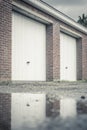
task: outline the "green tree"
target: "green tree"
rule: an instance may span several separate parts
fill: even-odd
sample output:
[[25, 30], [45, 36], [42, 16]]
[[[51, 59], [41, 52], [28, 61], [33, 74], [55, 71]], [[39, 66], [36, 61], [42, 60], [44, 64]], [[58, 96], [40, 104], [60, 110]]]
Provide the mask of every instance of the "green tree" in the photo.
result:
[[79, 16], [79, 18], [77, 22], [82, 25], [86, 27], [87, 27], [87, 15], [83, 14], [81, 15], [83, 16]]

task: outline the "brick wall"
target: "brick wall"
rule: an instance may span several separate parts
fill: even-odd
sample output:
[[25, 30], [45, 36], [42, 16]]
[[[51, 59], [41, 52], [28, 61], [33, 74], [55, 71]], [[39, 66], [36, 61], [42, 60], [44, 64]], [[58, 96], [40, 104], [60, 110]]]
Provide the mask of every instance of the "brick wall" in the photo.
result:
[[47, 25], [46, 30], [46, 80], [49, 81], [53, 80], [53, 25]]
[[11, 20], [12, 22], [11, 17], [12, 6], [11, 4], [12, 0], [0, 0], [0, 80], [3, 81], [10, 80], [11, 78]]
[[76, 68], [77, 72], [77, 80], [81, 80], [82, 78], [82, 38], [78, 38], [77, 41], [76, 51], [77, 53], [77, 70]]
[[[46, 42], [47, 40], [46, 47], [46, 70], [47, 70], [46, 74], [47, 80], [59, 80], [60, 78], [60, 25], [62, 25], [70, 29], [71, 30], [76, 32], [83, 36], [82, 39], [77, 39], [77, 48], [80, 48], [78, 49], [77, 50], [77, 79], [87, 79], [87, 49], [86, 51], [87, 45], [87, 35], [86, 35], [75, 29], [69, 25], [66, 24], [43, 12], [38, 9], [35, 8], [30, 5], [26, 4], [27, 3], [22, 2], [22, 4], [34, 11], [48, 18], [53, 21], [53, 24], [47, 25], [47, 33]], [[12, 31], [11, 33], [12, 18], [11, 20], [12, 14], [12, 9], [11, 0], [2, 0], [2, 1], [0, 4], [0, 62], [0, 80], [10, 80], [11, 78], [11, 42], [11, 37]], [[21, 1], [22, 0], [17, 1], [18, 0], [14, 0], [16, 1], [20, 3]], [[82, 53], [82, 57], [81, 55]]]
[[54, 21], [53, 26], [53, 80], [59, 80], [60, 78], [60, 30], [59, 23], [56, 21]]
[[11, 94], [8, 94], [0, 93], [0, 130], [11, 130]]
[[47, 58], [46, 63], [46, 67], [47, 69], [46, 68], [47, 75], [47, 79], [46, 77], [47, 81], [55, 80], [59, 80], [60, 78], [60, 30], [59, 23], [54, 20], [54, 23], [50, 25], [47, 25], [47, 29], [46, 36], [47, 37], [46, 44], [46, 60]]
[[87, 80], [87, 35], [83, 35], [82, 44], [82, 78]]

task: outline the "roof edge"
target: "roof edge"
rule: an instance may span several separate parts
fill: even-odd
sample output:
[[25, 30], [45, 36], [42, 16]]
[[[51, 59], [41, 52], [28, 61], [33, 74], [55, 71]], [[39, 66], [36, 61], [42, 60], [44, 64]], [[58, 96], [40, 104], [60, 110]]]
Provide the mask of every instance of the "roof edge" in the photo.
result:
[[23, 1], [34, 6], [35, 7], [41, 10], [42, 11], [43, 11], [48, 14], [56, 18], [57, 19], [58, 19], [67, 24], [68, 24], [78, 30], [86, 34], [87, 34], [87, 29], [73, 20], [67, 16], [62, 13], [58, 11], [54, 8], [53, 8], [49, 5], [44, 2], [37, 0], [21, 0]]

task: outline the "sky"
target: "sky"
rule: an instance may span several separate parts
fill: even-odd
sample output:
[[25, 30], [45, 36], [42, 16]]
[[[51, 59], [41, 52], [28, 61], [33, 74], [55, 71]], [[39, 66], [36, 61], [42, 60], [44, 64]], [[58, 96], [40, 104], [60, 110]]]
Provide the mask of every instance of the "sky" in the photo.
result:
[[77, 21], [78, 20], [78, 16], [80, 16], [84, 13], [86, 16], [87, 14], [87, 0], [44, 0], [42, 1], [46, 2], [54, 7], [65, 14]]

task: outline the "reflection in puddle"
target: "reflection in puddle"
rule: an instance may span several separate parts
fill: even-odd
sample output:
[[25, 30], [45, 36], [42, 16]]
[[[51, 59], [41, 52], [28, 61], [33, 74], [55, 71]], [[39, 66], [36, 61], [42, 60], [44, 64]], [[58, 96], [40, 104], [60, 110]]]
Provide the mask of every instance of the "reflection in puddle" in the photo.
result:
[[45, 94], [12, 94], [12, 109], [11, 114], [12, 112], [11, 117], [12, 121], [11, 126], [12, 126], [12, 130], [22, 130], [22, 129], [24, 130], [25, 126], [27, 128], [31, 127], [35, 127], [39, 125], [39, 124], [43, 122], [46, 116], [45, 114], [46, 112], [45, 113], [46, 98]]
[[76, 101], [74, 99], [70, 98], [64, 98], [66, 99], [61, 99], [60, 102], [60, 115], [62, 118], [71, 117], [75, 117], [77, 112], [76, 111]]
[[[41, 94], [20, 93], [14, 93], [10, 94], [0, 94], [0, 130], [39, 130], [37, 129], [44, 130], [57, 130], [58, 128], [61, 130], [66, 130], [71, 127], [73, 128], [69, 130], [77, 129], [75, 130], [87, 130], [87, 114], [87, 101], [86, 99], [82, 99], [78, 100], [71, 98], [60, 98], [59, 100], [43, 93]], [[67, 122], [68, 120], [68, 124]]]

